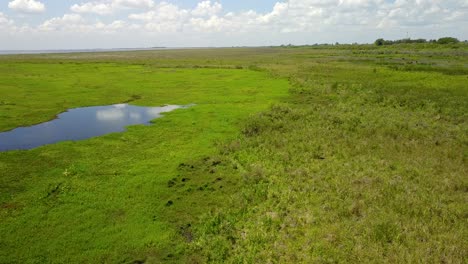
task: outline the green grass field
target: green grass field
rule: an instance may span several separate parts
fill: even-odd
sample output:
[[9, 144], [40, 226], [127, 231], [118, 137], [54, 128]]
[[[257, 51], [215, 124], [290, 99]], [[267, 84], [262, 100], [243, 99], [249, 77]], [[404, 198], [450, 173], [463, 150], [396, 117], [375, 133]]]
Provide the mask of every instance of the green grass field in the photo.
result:
[[409, 44], [386, 47], [350, 45], [309, 47], [181, 50], [97, 53], [0, 56], [0, 132], [46, 121], [69, 108], [129, 102], [136, 105], [151, 106], [195, 103], [194, 107], [170, 112], [150, 126], [130, 126], [127, 131], [76, 142], [63, 142], [26, 151], [0, 152], [0, 263], [315, 263], [466, 263], [468, 256], [468, 45]]

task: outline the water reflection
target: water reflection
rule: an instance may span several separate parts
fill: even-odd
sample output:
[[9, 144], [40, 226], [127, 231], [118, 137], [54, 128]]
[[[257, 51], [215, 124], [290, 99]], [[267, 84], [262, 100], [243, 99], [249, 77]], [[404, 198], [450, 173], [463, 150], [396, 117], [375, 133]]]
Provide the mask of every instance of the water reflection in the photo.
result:
[[0, 133], [0, 151], [20, 149], [29, 149], [48, 144], [69, 140], [80, 140], [110, 133], [124, 131], [126, 126], [138, 124], [148, 124], [151, 120], [161, 117], [163, 113], [172, 111], [176, 109], [189, 107], [193, 105], [182, 106], [174, 105], [169, 105], [161, 107], [142, 107], [125, 104], [117, 104], [115, 105], [78, 108], [72, 109], [59, 115], [57, 119], [29, 127], [22, 127], [6, 132]]
[[101, 121], [111, 121], [123, 119], [125, 116], [125, 115], [124, 111], [120, 108], [113, 108], [115, 109], [101, 110], [96, 112], [96, 118]]

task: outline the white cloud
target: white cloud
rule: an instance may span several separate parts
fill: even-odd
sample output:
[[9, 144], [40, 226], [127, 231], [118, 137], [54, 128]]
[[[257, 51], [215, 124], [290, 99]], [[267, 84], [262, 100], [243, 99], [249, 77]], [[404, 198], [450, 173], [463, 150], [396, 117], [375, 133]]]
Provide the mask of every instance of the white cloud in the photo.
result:
[[75, 27], [73, 26], [78, 25], [84, 21], [84, 20], [80, 15], [76, 14], [66, 14], [61, 17], [58, 17], [50, 19], [46, 21], [39, 26], [39, 30], [40, 29], [44, 31], [57, 31], [66, 28]]
[[190, 21], [191, 25], [196, 31], [207, 32], [220, 32], [225, 30], [230, 21], [226, 20], [225, 18], [214, 16], [211, 17], [207, 19], [196, 18], [192, 18]]
[[182, 9], [175, 5], [166, 2], [162, 2], [157, 5], [150, 11], [144, 13], [132, 14], [128, 15], [130, 19], [140, 20], [148, 22], [153, 22], [162, 23], [166, 22], [177, 23], [184, 23], [189, 15], [189, 10]]
[[187, 23], [190, 17], [190, 11], [188, 10], [182, 9], [175, 5], [166, 2], [162, 2], [154, 6], [152, 10], [147, 12], [134, 14], [130, 14], [129, 17], [131, 19], [140, 21], [144, 23], [144, 30], [152, 32], [180, 32], [184, 30], [184, 27]]
[[70, 10], [77, 13], [93, 13], [101, 15], [105, 15], [110, 14], [114, 11], [112, 5], [108, 3], [91, 2], [87, 2], [89, 3], [77, 4], [71, 6]]
[[280, 34], [335, 31], [339, 29], [360, 30], [371, 30], [400, 29], [404, 27], [417, 27], [435, 25], [450, 25], [460, 22], [467, 22], [468, 12], [468, 0], [397, 0], [393, 2], [382, 0], [291, 0], [287, 2], [277, 2], [270, 12], [260, 13], [254, 11], [236, 12], [224, 12], [223, 7], [219, 2], [207, 0], [199, 2], [193, 9], [184, 9], [174, 4], [162, 1], [156, 4], [153, 0], [104, 0], [72, 5], [71, 10], [77, 13], [111, 14], [117, 10], [138, 8], [148, 10], [140, 13], [132, 13], [128, 15], [129, 21], [119, 20], [109, 24], [85, 22], [81, 16], [68, 14], [61, 17], [50, 19], [42, 24], [40, 28], [49, 30], [67, 27], [84, 28], [88, 30], [99, 32], [104, 28], [108, 30], [112, 29], [121, 31], [138, 29], [148, 33], [165, 33], [169, 34], [178, 32], [193, 33], [216, 33], [223, 32], [227, 34], [243, 33], [254, 34], [261, 32], [266, 33], [276, 33]]
[[[78, 44], [85, 43], [83, 36], [97, 42], [91, 46], [97, 47], [104, 46], [134, 46], [192, 46], [273, 45], [286, 43], [301, 44], [323, 42], [372, 42], [376, 37], [395, 38], [404, 38], [409, 31], [411, 37], [435, 38], [450, 35], [464, 39], [468, 34], [468, 0], [397, 0], [393, 1], [383, 0], [300, 0], [278, 1], [269, 12], [244, 11], [240, 12], [229, 12], [217, 1], [201, 1], [191, 8], [183, 8], [179, 5], [165, 1], [141, 0], [95, 0], [71, 6], [72, 13], [49, 19], [38, 26], [24, 27], [15, 27], [13, 21], [0, 14], [0, 29], [3, 24], [2, 32], [31, 32], [35, 35], [43, 34], [44, 38], [49, 40], [59, 36], [63, 37], [65, 43], [73, 38], [78, 39]], [[99, 16], [83, 15], [80, 13], [92, 13], [116, 18], [111, 22], [101, 22]]]
[[[0, 42], [2, 45], [1, 49], [4, 49], [8, 44], [11, 40], [11, 39], [20, 34], [25, 34], [27, 35], [38, 30], [34, 27], [33, 27], [26, 25], [19, 26], [14, 20], [10, 18], [6, 15], [1, 12], [0, 13]], [[13, 48], [17, 48], [16, 46]]]
[[8, 35], [6, 34], [11, 33], [12, 30], [16, 28], [13, 20], [10, 19], [5, 15], [1, 12], [0, 13], [0, 36], [4, 35]]
[[71, 6], [70, 10], [77, 13], [92, 13], [100, 15], [108, 15], [113, 13], [119, 10], [126, 9], [148, 9], [154, 6], [154, 0], [103, 0], [97, 1], [87, 2], [79, 4], [75, 4]]
[[0, 27], [4, 27], [9, 26], [13, 24], [13, 21], [9, 19], [8, 18], [7, 16], [0, 12]]
[[110, 23], [106, 24], [99, 21], [97, 22], [89, 22], [80, 15], [78, 14], [66, 14], [61, 17], [52, 18], [39, 25], [39, 30], [46, 32], [59, 32], [67, 34], [94, 33], [104, 34], [115, 33], [121, 31], [138, 29], [140, 27], [137, 25], [133, 25], [125, 21], [121, 20], [116, 20]]
[[393, 2], [382, 0], [291, 0], [287, 2], [276, 2], [271, 11], [263, 14], [251, 11], [236, 13], [223, 13], [223, 8], [220, 3], [211, 1], [202, 1], [193, 10], [184, 10], [175, 5], [164, 2], [156, 5], [148, 12], [132, 14], [128, 18], [146, 23], [146, 29], [158, 32], [170, 32], [183, 30], [187, 32], [205, 32], [209, 33], [222, 32], [230, 33], [241, 32], [249, 32], [253, 34], [257, 32], [298, 33], [335, 31], [339, 28], [344, 28], [365, 30], [396, 29], [403, 27], [413, 27], [448, 24], [462, 20], [466, 22], [468, 15], [467, 0], [397, 0]]
[[16, 11], [28, 13], [37, 13], [44, 12], [45, 10], [45, 5], [42, 3], [38, 1], [32, 0], [15, 0], [8, 3], [8, 7]]
[[457, 0], [435, 0], [431, 1], [427, 0], [397, 0], [393, 3], [387, 4], [378, 11], [381, 12], [380, 21], [378, 25], [379, 28], [398, 27], [409, 27], [442, 25], [450, 23], [454, 19], [456, 20], [462, 17], [467, 21], [468, 13], [468, 7], [466, 4], [468, 1], [464, 0], [461, 1]]
[[115, 5], [120, 7], [135, 8], [150, 8], [154, 6], [154, 1], [152, 0], [115, 0], [113, 1]]
[[198, 4], [195, 9], [193, 9], [191, 13], [195, 16], [203, 16], [210, 17], [219, 14], [222, 10], [222, 6], [219, 2], [203, 1], [199, 3]]

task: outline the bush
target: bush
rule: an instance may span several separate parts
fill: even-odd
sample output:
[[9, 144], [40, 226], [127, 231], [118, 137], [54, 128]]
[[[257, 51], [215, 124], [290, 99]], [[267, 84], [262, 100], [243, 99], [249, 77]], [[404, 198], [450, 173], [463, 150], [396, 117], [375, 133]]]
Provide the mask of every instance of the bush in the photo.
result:
[[382, 38], [377, 39], [374, 43], [375, 45], [380, 46], [384, 45], [385, 40]]
[[461, 42], [456, 38], [450, 37], [442, 37], [444, 38], [439, 38], [437, 41], [438, 44], [452, 44]]
[[378, 46], [387, 45], [401, 44], [420, 43], [427, 43], [427, 40], [425, 39], [412, 39], [408, 38], [396, 40], [392, 41], [393, 40], [386, 40], [382, 38], [379, 38], [373, 43]]

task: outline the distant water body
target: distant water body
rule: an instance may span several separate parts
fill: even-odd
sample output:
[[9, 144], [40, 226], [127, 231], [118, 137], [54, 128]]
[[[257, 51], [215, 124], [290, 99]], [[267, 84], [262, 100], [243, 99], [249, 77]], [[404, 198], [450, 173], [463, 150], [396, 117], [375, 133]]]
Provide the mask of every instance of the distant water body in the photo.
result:
[[193, 48], [174, 48], [159, 47], [155, 48], [127, 48], [105, 49], [74, 49], [52, 50], [0, 50], [0, 55], [9, 55], [32, 54], [49, 54], [70, 53], [85, 53], [108, 52], [131, 51], [143, 51], [160, 50], [183, 49], [195, 49]]

